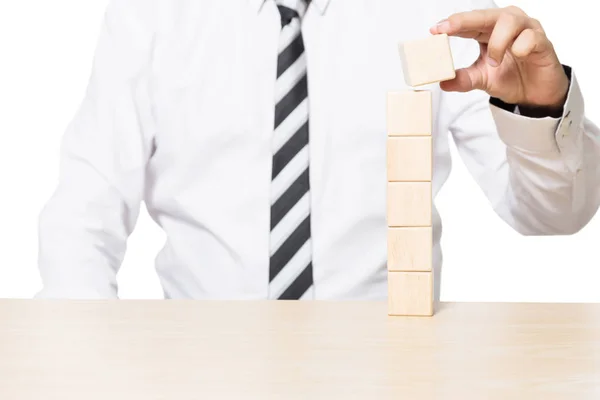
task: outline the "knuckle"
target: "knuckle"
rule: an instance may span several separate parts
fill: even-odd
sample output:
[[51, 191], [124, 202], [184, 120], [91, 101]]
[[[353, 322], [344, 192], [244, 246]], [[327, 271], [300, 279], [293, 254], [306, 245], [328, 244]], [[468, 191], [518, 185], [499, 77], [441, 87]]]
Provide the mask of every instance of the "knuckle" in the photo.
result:
[[522, 17], [519, 16], [511, 13], [507, 13], [506, 16], [507, 20], [512, 23], [515, 24], [517, 24], [522, 21]]
[[477, 42], [478, 41], [482, 40], [485, 35], [485, 33], [483, 32], [477, 32], [474, 37], [473, 40], [474, 38]]
[[542, 32], [535, 29], [527, 29], [528, 32], [531, 32], [531, 35], [534, 37], [536, 37], [540, 38], [545, 36], [546, 35]]
[[511, 13], [505, 12], [500, 15], [498, 23], [505, 26], [511, 26], [518, 25], [521, 21], [520, 22], [520, 17], [516, 15]]
[[529, 21], [530, 21], [530, 25], [535, 29], [539, 30], [543, 30], [543, 28], [541, 22], [537, 19], [533, 18], [530, 18]]
[[542, 42], [541, 41], [547, 40], [545, 33], [538, 30], [532, 29], [527, 29], [528, 33], [530, 36], [532, 40], [538, 41]]
[[538, 43], [547, 45], [553, 49], [553, 44], [550, 40], [546, 35], [545, 33], [541, 32], [536, 32], [537, 36]]
[[516, 6], [512, 5], [507, 7], [506, 6], [505, 10], [515, 15], [522, 15], [520, 16], [526, 15], [524, 11], [520, 8]]

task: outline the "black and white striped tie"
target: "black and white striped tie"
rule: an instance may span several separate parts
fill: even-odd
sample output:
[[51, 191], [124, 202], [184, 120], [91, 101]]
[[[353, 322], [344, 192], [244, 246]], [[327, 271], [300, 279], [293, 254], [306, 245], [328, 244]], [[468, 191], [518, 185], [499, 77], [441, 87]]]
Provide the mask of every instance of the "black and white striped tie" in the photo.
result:
[[301, 22], [308, 5], [304, 0], [276, 0], [281, 17], [282, 27], [280, 35], [275, 100], [275, 119], [272, 149], [273, 153], [271, 196], [270, 270], [269, 299], [289, 300], [312, 299], [314, 294], [310, 213], [309, 168], [309, 140], [307, 66], [301, 29]]

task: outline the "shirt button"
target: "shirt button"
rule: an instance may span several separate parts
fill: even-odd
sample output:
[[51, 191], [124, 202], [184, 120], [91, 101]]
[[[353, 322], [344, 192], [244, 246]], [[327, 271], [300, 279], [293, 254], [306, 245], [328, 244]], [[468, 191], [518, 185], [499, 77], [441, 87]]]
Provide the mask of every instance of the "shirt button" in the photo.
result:
[[570, 129], [572, 125], [572, 121], [569, 116], [570, 116], [570, 111], [568, 111], [565, 115], [563, 122], [563, 126], [562, 130], [563, 132], [562, 136], [564, 137], [569, 135], [570, 133]]

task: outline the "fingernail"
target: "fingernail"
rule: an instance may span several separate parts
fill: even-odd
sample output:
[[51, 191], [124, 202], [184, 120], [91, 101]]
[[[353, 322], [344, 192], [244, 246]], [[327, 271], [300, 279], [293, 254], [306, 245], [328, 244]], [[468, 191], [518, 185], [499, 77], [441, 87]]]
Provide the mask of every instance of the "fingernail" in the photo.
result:
[[446, 31], [450, 28], [450, 24], [448, 20], [446, 19], [442, 19], [444, 20], [439, 21], [436, 25], [437, 30], [441, 32], [445, 32]]
[[493, 67], [497, 67], [499, 64], [496, 60], [491, 57], [488, 56], [487, 59], [489, 65]]

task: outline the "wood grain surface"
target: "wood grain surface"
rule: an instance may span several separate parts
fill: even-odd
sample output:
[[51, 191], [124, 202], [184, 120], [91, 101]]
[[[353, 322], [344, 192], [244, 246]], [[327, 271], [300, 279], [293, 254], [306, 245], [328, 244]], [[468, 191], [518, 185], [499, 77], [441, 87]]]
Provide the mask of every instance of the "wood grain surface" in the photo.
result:
[[93, 301], [87, 302], [8, 300], [0, 302], [0, 400], [60, 400], [256, 399], [478, 399], [543, 399], [600, 400], [600, 305], [554, 304], [440, 304], [433, 318], [388, 317], [386, 302], [265, 302], [157, 301]]

